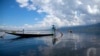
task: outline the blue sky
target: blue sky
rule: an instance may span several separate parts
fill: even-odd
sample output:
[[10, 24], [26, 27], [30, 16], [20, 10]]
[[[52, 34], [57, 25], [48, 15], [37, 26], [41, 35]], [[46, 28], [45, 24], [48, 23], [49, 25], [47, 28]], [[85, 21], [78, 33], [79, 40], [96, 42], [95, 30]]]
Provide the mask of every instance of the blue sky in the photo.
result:
[[86, 0], [0, 0], [0, 8], [1, 6], [0, 13], [1, 11], [0, 16], [0, 25], [13, 26], [11, 27], [16, 26], [16, 27], [18, 26], [26, 28], [26, 27], [31, 28], [36, 28], [34, 29], [41, 28], [49, 28], [53, 25], [57, 25], [55, 26], [59, 27], [72, 26], [85, 25], [99, 23], [100, 23], [100, 0], [88, 0], [90, 1]]
[[42, 20], [45, 15], [45, 13], [42, 13], [40, 14], [35, 11], [30, 11], [24, 8], [20, 8], [18, 2], [17, 4], [16, 0], [0, 0], [0, 6], [1, 8], [0, 13], [1, 11], [0, 15], [1, 13], [0, 20], [1, 22], [2, 20], [1, 25], [5, 24], [6, 25], [10, 25], [21, 26], [25, 24], [31, 24], [31, 25], [36, 23], [36, 22], [39, 20], [37, 19]]

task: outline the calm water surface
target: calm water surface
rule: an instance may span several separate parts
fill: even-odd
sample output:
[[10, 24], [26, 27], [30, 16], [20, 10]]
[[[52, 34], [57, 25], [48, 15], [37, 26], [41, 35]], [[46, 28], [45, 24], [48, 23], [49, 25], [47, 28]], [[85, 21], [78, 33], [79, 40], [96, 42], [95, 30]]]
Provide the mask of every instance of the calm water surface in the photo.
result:
[[100, 34], [86, 33], [63, 33], [63, 34], [62, 38], [59, 33], [56, 37], [54, 36], [37, 37], [23, 38], [19, 38], [19, 37], [7, 34], [3, 37], [5, 38], [0, 38], [0, 56], [100, 56]]

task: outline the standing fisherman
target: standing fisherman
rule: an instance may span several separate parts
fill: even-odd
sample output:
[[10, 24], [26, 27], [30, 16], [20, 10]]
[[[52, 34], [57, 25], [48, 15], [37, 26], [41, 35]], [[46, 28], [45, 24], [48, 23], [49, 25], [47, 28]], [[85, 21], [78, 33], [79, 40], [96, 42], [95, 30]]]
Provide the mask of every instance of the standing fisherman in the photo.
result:
[[52, 29], [54, 36], [56, 33], [56, 29], [54, 25], [52, 25]]
[[53, 37], [52, 41], [53, 45], [55, 44], [57, 40], [56, 35], [56, 29], [54, 25], [52, 25]]
[[23, 30], [23, 35], [24, 33], [24, 28]]
[[56, 32], [58, 32], [56, 31], [60, 32], [61, 36], [60, 37], [64, 36], [63, 35], [63, 33], [57, 30], [55, 26], [53, 24], [52, 26], [52, 30], [53, 32], [52, 31], [53, 35], [52, 39], [53, 37], [52, 41], [53, 45], [57, 42], [55, 41], [58, 41], [58, 38], [56, 38], [57, 36]]

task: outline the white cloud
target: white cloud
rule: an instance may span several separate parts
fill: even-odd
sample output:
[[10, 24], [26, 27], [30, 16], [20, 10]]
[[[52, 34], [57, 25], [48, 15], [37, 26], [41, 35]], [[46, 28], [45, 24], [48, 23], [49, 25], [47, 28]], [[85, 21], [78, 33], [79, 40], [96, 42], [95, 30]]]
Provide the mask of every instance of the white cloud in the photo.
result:
[[79, 0], [76, 0], [77, 4], [82, 5], [80, 4], [84, 4]]
[[24, 7], [28, 6], [28, 0], [16, 0], [16, 3], [17, 1], [20, 5], [20, 7]]
[[[28, 8], [27, 9], [31, 10], [35, 10], [39, 13], [46, 12], [44, 13], [48, 13], [47, 14], [42, 21], [36, 22], [38, 23], [33, 25], [37, 27], [39, 27], [37, 26], [42, 27], [48, 27], [52, 25], [53, 24], [54, 24], [59, 27], [66, 26], [71, 26], [80, 25], [89, 24], [96, 23], [100, 22], [100, 0], [15, 0], [19, 3], [20, 7]], [[28, 5], [25, 5], [26, 4]]]
[[97, 5], [92, 6], [92, 8], [89, 4], [87, 7], [88, 12], [91, 14], [98, 14], [96, 13], [100, 12], [97, 6]]
[[32, 28], [34, 26], [27, 24], [26, 24], [22, 27], [27, 28]]

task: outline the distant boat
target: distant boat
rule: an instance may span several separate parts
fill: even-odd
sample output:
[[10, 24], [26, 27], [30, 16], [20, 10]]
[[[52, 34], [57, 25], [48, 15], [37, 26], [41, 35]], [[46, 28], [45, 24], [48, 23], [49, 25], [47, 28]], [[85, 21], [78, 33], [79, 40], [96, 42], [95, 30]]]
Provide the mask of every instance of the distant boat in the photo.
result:
[[70, 30], [69, 29], [69, 33], [72, 33], [74, 31]]

